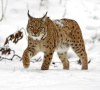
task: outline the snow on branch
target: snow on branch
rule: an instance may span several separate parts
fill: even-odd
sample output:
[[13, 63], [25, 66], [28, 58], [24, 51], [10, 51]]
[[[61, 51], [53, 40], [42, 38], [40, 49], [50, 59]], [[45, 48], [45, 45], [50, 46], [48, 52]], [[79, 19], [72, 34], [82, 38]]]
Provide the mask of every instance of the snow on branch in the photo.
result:
[[12, 42], [16, 44], [19, 40], [21, 40], [23, 37], [23, 32], [19, 30], [19, 31], [14, 34], [12, 34], [6, 38], [6, 40], [4, 44], [4, 46], [10, 43], [8, 42], [10, 41], [14, 41]]
[[[16, 44], [23, 38], [24, 34], [22, 33], [25, 33], [26, 37], [28, 37], [26, 33], [26, 30], [24, 28], [20, 28], [22, 29], [19, 29], [16, 33], [12, 34], [7, 37], [3, 47], [0, 48], [0, 61], [3, 60], [11, 60], [11, 61], [15, 59], [13, 58], [17, 58], [20, 62], [22, 59], [22, 57], [21, 57], [14, 53], [16, 52], [10, 48], [9, 49], [9, 44], [10, 40], [11, 42]], [[42, 60], [40, 56], [38, 59], [34, 59], [30, 62], [34, 62], [32, 63], [36, 62], [40, 62]]]
[[0, 51], [0, 61], [4, 59], [9, 60], [11, 60], [11, 62], [16, 55], [20, 60], [21, 62], [22, 58], [16, 54], [15, 55], [15, 51], [10, 49], [9, 47], [5, 46], [1, 48]]
[[0, 49], [0, 60], [6, 59], [9, 60], [13, 60], [13, 59], [16, 55], [21, 61], [22, 59], [22, 58], [16, 54], [15, 55], [15, 51], [10, 48], [9, 47], [9, 41], [11, 41], [16, 44], [17, 43], [19, 43], [17, 42], [23, 38], [23, 33], [22, 29], [24, 28], [21, 28], [21, 29], [16, 32], [17, 33], [12, 34], [7, 37], [3, 47], [1, 48]]

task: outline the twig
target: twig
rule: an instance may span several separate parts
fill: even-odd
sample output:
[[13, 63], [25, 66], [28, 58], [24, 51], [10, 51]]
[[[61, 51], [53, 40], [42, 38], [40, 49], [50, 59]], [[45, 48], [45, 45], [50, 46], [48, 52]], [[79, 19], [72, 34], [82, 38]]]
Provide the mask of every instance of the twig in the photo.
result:
[[67, 11], [66, 6], [66, 2], [65, 0], [64, 9], [65, 7], [64, 13], [62, 17], [63, 18], [65, 18], [66, 14], [66, 9]]
[[1, 0], [1, 3], [2, 13], [0, 21], [2, 21], [5, 15], [7, 7], [8, 0], [6, 0], [6, 5], [4, 9], [3, 8], [3, 0]]
[[38, 59], [34, 59], [31, 61], [32, 63], [39, 62], [43, 59], [40, 57]]
[[3, 0], [1, 0], [1, 5], [2, 13], [0, 21], [4, 20], [3, 19]]
[[42, 3], [43, 0], [40, 0], [40, 2], [39, 11], [41, 9]]
[[[82, 65], [82, 63], [80, 59], [76, 62], [81, 65]], [[91, 61], [90, 59], [88, 62], [88, 65]]]
[[60, 0], [59, 4], [60, 3], [61, 5], [62, 1], [63, 0]]
[[66, 7], [63, 15], [63, 18], [65, 18], [66, 14]]
[[[1, 58], [0, 61], [4, 59], [11, 60], [11, 62], [16, 55], [18, 57], [20, 58], [20, 61], [22, 60], [22, 58], [16, 54], [15, 54], [15, 51], [14, 50], [10, 50], [10, 52], [12, 51], [13, 52], [13, 55], [12, 58], [9, 59], [10, 58], [0, 57]], [[6, 53], [4, 53], [5, 54], [7, 53], [7, 50]], [[9, 54], [10, 54], [10, 53]]]
[[20, 30], [24, 30], [26, 37], [27, 41], [28, 39], [28, 35], [26, 30], [22, 27]]

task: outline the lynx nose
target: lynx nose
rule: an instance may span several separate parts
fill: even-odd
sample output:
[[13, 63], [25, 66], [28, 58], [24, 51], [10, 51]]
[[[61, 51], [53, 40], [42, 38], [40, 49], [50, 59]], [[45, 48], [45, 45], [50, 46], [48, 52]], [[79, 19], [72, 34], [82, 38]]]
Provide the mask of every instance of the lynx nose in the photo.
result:
[[34, 34], [36, 35], [38, 33], [35, 32]]
[[37, 33], [33, 33], [33, 35], [31, 35], [37, 37], [38, 36]]
[[37, 35], [37, 33], [34, 33], [35, 38]]
[[34, 29], [33, 33], [32, 37], [33, 36], [37, 37], [39, 32], [39, 30], [35, 30]]

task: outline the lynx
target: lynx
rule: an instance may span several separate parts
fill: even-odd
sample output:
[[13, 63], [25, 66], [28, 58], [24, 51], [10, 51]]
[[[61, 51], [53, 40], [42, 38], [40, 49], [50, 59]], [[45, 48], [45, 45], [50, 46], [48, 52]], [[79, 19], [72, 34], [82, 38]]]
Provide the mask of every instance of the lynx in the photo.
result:
[[75, 20], [67, 19], [56, 20], [52, 21], [48, 16], [47, 18], [47, 13], [41, 18], [35, 18], [30, 15], [28, 10], [28, 22], [27, 26], [28, 38], [28, 46], [24, 52], [23, 55], [23, 64], [24, 68], [28, 68], [30, 64], [30, 59], [39, 52], [42, 51], [44, 54], [44, 58], [43, 63], [41, 69], [42, 70], [48, 70], [54, 53], [54, 51], [56, 51], [63, 65], [63, 69], [69, 69], [69, 62], [67, 56], [67, 51], [70, 46], [73, 50], [81, 60], [82, 62], [82, 70], [87, 70], [88, 68], [88, 63], [87, 54], [85, 48], [84, 39], [83, 41], [82, 33], [78, 24]]

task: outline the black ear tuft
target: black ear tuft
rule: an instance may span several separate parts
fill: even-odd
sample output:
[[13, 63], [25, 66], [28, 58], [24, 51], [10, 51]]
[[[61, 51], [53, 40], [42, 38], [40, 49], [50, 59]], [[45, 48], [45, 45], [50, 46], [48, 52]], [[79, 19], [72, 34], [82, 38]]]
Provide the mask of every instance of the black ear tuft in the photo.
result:
[[46, 21], [48, 10], [46, 13], [42, 18], [42, 19], [45, 23], [45, 19]]
[[32, 18], [32, 17], [29, 13], [29, 9], [27, 13], [29, 20], [33, 19]]
[[27, 13], [29, 16], [29, 9]]
[[48, 10], [45, 15], [47, 16]]

